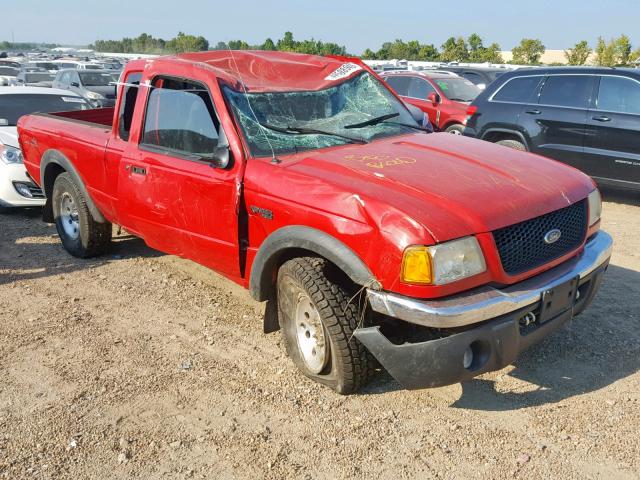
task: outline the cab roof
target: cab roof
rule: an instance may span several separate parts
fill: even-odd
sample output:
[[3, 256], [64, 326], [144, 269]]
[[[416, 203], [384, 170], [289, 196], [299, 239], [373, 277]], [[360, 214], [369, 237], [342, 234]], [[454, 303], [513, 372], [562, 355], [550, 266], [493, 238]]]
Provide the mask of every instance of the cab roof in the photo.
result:
[[239, 51], [222, 50], [205, 52], [187, 53], [137, 61], [146, 64], [190, 63], [199, 68], [206, 68], [235, 89], [241, 91], [245, 89], [249, 92], [280, 92], [321, 90], [335, 85], [363, 71], [363, 67], [359, 64], [336, 58], [286, 52], [272, 51], [244, 50]]

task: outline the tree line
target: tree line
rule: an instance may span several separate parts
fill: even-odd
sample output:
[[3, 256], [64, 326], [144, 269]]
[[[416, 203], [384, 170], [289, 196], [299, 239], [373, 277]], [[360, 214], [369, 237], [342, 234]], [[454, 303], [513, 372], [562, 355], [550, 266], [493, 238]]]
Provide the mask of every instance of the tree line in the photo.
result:
[[[330, 42], [325, 42], [313, 39], [296, 40], [291, 32], [286, 32], [282, 38], [275, 40], [268, 38], [260, 44], [250, 44], [243, 40], [233, 40], [226, 42], [219, 42], [212, 47], [204, 37], [191, 35], [180, 32], [177, 36], [169, 40], [154, 37], [145, 33], [136, 38], [124, 38], [120, 40], [99, 40], [89, 47], [101, 52], [162, 54], [192, 51], [219, 50], [231, 49], [236, 50], [257, 49], [261, 50], [284, 51], [322, 55], [348, 55], [345, 46]], [[367, 48], [361, 56], [364, 59], [400, 59], [418, 61], [460, 62], [483, 63], [504, 63], [499, 43], [492, 43], [487, 46], [478, 34], [474, 33], [467, 37], [450, 37], [439, 47], [416, 40], [406, 41], [398, 39], [392, 42], [385, 42], [377, 51]], [[593, 49], [585, 39], [564, 52], [568, 65], [584, 65], [588, 63], [603, 66], [619, 66], [628, 65], [640, 58], [640, 47], [634, 49], [628, 36], [622, 35], [607, 41], [600, 37]], [[547, 47], [538, 39], [524, 38], [512, 51], [512, 60], [508, 63], [530, 65], [539, 65]]]
[[58, 47], [60, 45], [48, 43], [19, 42], [0, 41], [0, 51], [26, 51], [44, 49], [50, 49]]
[[160, 38], [156, 38], [151, 35], [144, 33], [135, 38], [124, 38], [120, 40], [98, 40], [88, 47], [98, 52], [125, 53], [153, 54], [180, 53], [194, 51], [204, 51], [209, 50], [209, 43], [204, 37], [191, 35], [179, 32], [177, 36], [171, 39], [167, 40]]

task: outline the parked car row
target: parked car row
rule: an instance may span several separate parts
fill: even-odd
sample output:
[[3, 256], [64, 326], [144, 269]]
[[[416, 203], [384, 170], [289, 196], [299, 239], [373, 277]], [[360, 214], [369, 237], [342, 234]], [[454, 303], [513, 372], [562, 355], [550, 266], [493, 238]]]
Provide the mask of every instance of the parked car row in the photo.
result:
[[[582, 170], [602, 184], [640, 190], [640, 76], [638, 69], [567, 67], [527, 68], [510, 71], [464, 67], [444, 66], [434, 70], [412, 71], [408, 70], [384, 71], [379, 74], [403, 99], [425, 112], [436, 130], [478, 138], [520, 150], [530, 151], [566, 163]], [[461, 75], [457, 79], [445, 77], [443, 70]]]
[[16, 207], [42, 206], [45, 202], [44, 194], [27, 173], [24, 166], [22, 152], [19, 146], [16, 125], [21, 116], [37, 112], [42, 113], [91, 109], [91, 105], [74, 92], [50, 88], [25, 87], [0, 88], [0, 209]]

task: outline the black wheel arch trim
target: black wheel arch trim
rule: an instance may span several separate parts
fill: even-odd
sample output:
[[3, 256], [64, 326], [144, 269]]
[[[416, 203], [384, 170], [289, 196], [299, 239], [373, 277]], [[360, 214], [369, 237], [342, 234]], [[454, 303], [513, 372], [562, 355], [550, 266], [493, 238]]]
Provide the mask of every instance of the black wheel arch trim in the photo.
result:
[[530, 151], [529, 143], [522, 132], [516, 130], [504, 128], [490, 128], [483, 132], [481, 139], [484, 140], [489, 134], [494, 133], [503, 133], [510, 134], [516, 136], [521, 140], [527, 151]]
[[46, 203], [43, 212], [43, 219], [48, 222], [53, 222], [53, 210], [51, 196], [53, 185], [46, 185], [47, 168], [53, 164], [58, 166], [71, 175], [84, 196], [89, 210], [95, 221], [99, 223], [107, 223], [107, 221], [97, 207], [88, 192], [81, 177], [72, 163], [64, 154], [57, 150], [52, 149], [46, 151], [43, 155], [40, 164], [40, 184], [46, 196]]
[[322, 231], [310, 227], [294, 225], [280, 228], [268, 236], [261, 245], [253, 262], [250, 275], [249, 288], [252, 297], [258, 301], [266, 301], [273, 297], [273, 291], [275, 287], [275, 280], [273, 276], [277, 265], [282, 256], [288, 251], [296, 249], [309, 251], [325, 258], [344, 272], [354, 283], [372, 288], [380, 288], [378, 281], [358, 255], [338, 239]]

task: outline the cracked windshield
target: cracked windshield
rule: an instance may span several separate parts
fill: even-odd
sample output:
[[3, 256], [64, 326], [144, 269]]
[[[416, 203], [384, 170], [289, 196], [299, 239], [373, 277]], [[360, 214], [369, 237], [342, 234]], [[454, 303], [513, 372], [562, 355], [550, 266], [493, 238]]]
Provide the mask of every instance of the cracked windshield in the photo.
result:
[[239, 121], [253, 156], [267, 156], [273, 154], [285, 154], [351, 143], [365, 143], [377, 138], [408, 133], [419, 128], [406, 108], [383, 86], [372, 76], [365, 72], [334, 87], [317, 91], [277, 93], [241, 93], [224, 86], [224, 91]]

